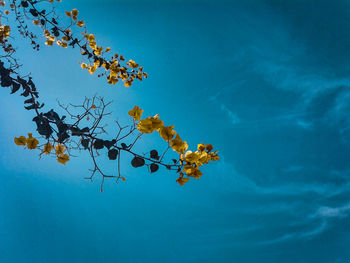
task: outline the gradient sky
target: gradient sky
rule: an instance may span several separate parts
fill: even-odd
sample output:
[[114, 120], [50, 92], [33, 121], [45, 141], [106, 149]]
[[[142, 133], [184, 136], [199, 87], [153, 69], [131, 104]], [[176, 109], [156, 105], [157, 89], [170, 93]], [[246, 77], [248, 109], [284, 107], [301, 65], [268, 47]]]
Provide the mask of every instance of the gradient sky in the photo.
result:
[[[110, 128], [113, 132], [113, 118], [128, 123], [127, 111], [137, 104], [145, 110], [145, 115], [160, 114], [167, 124], [175, 124], [176, 129], [192, 148], [202, 142], [211, 143], [221, 152], [221, 161], [206, 167], [200, 180], [192, 180], [182, 188], [175, 182], [176, 176], [163, 170], [151, 175], [143, 169], [131, 169], [127, 159], [122, 162], [122, 169], [128, 181], [117, 184], [106, 180], [104, 194], [99, 193], [99, 180], [92, 182], [84, 180], [91, 163], [85, 154], [72, 160], [64, 166], [49, 158], [38, 159], [37, 155], [14, 144], [12, 138], [35, 130], [32, 112], [24, 111], [22, 97], [12, 95], [4, 88], [1, 93], [0, 130], [0, 262], [192, 262], [341, 263], [350, 263], [350, 117], [350, 1], [344, 1], [134, 1], [65, 1], [58, 5], [58, 12], [78, 8], [82, 17], [103, 46], [107, 46], [144, 66], [150, 78], [128, 89], [121, 86], [114, 87], [80, 69], [78, 50], [64, 50], [58, 47], [43, 47], [39, 53], [34, 53], [18, 39], [19, 52], [24, 72], [31, 72], [48, 110], [57, 106], [56, 101], [79, 103], [86, 96], [98, 94], [114, 101]], [[149, 136], [141, 148], [165, 147], [156, 137]], [[114, 169], [109, 162], [105, 162], [106, 168]]]

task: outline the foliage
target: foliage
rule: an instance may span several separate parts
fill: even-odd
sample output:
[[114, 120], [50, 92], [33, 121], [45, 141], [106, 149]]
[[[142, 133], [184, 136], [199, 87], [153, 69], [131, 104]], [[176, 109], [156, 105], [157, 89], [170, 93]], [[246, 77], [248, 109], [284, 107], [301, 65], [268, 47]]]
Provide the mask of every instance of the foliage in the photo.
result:
[[[96, 174], [102, 175], [101, 192], [105, 178], [113, 178], [117, 181], [126, 179], [121, 175], [120, 162], [121, 155], [128, 154], [132, 156], [131, 165], [136, 168], [146, 166], [151, 173], [157, 172], [161, 166], [174, 171], [179, 175], [177, 182], [182, 185], [189, 181], [190, 176], [197, 179], [203, 174], [198, 168], [212, 161], [219, 160], [219, 156], [211, 144], [199, 144], [196, 151], [190, 151], [187, 144], [174, 129], [174, 125], [166, 126], [158, 115], [142, 118], [143, 110], [137, 105], [127, 113], [132, 117], [132, 124], [123, 127], [116, 121], [117, 128], [114, 136], [105, 140], [106, 132], [104, 128], [103, 121], [106, 116], [112, 114], [107, 110], [111, 102], [105, 102], [102, 97], [85, 98], [81, 105], [64, 105], [59, 103], [59, 108], [65, 115], [60, 114], [55, 108], [44, 112], [44, 103], [39, 102], [39, 94], [31, 76], [21, 76], [18, 70], [20, 65], [15, 57], [16, 50], [10, 40], [11, 31], [15, 27], [24, 38], [29, 40], [33, 50], [40, 51], [40, 44], [38, 38], [31, 30], [31, 26], [40, 27], [43, 32], [44, 38], [43, 42], [48, 46], [57, 45], [64, 48], [70, 47], [79, 49], [83, 59], [80, 64], [81, 68], [86, 69], [91, 74], [100, 71], [98, 77], [105, 76], [108, 84], [115, 85], [118, 81], [122, 81], [126, 87], [130, 87], [136, 79], [141, 81], [148, 76], [140, 65], [130, 59], [127, 63], [122, 55], [115, 54], [107, 59], [107, 54], [112, 50], [98, 45], [94, 35], [88, 32], [84, 20], [78, 20], [79, 11], [75, 9], [64, 12], [68, 24], [63, 22], [56, 13], [53, 5], [43, 9], [44, 4], [53, 4], [54, 0], [42, 1], [27, 0], [21, 1], [12, 0], [9, 4], [0, 1], [2, 8], [0, 30], [0, 42], [2, 53], [0, 63], [0, 83], [2, 87], [11, 89], [11, 94], [21, 91], [20, 95], [26, 98], [24, 102], [26, 110], [32, 110], [35, 115], [32, 121], [36, 123], [37, 138], [33, 137], [32, 133], [28, 133], [28, 137], [22, 135], [14, 139], [15, 144], [31, 150], [40, 150], [40, 156], [46, 155], [55, 157], [58, 162], [65, 165], [74, 156], [72, 151], [88, 151], [94, 166], [88, 179], [92, 180]], [[160, 155], [156, 149], [152, 149], [146, 154], [141, 154], [134, 152], [134, 146], [144, 134], [149, 134], [156, 131], [167, 144], [166, 150]], [[107, 175], [98, 164], [97, 157], [102, 155], [117, 163], [117, 175]], [[170, 148], [178, 154], [178, 158], [166, 161], [165, 156]], [[3, 20], [8, 21], [10, 15], [14, 15], [15, 25], [3, 24]]]

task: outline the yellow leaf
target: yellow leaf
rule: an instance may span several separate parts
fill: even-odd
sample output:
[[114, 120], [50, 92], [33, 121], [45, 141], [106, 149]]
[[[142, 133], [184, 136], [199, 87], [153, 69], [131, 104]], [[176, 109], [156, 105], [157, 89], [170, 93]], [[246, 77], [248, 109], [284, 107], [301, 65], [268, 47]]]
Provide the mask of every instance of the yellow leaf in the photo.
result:
[[209, 163], [210, 159], [211, 161], [211, 156], [205, 151], [201, 151], [203, 152], [200, 152], [198, 156], [198, 160], [196, 164], [199, 166], [201, 166], [201, 165]]
[[90, 42], [91, 41], [95, 40], [95, 36], [92, 34], [88, 35], [87, 34], [87, 38]]
[[49, 37], [50, 36], [50, 32], [46, 29], [45, 28], [44, 33], [45, 37]]
[[53, 149], [54, 148], [51, 143], [48, 143], [44, 145], [44, 150], [43, 148], [42, 153], [47, 154], [49, 154]]
[[195, 163], [197, 162], [199, 157], [199, 153], [197, 152], [187, 151], [185, 155], [185, 160], [190, 163]]
[[77, 16], [79, 12], [78, 11], [77, 9], [72, 9], [71, 13], [73, 16]]
[[109, 76], [107, 76], [108, 84], [112, 84], [115, 85], [118, 81], [118, 79], [114, 76], [112, 76], [112, 74]]
[[198, 179], [202, 176], [202, 172], [196, 167], [192, 167], [194, 168], [190, 171], [186, 172], [187, 174], [187, 176], [193, 177], [197, 179]]
[[158, 114], [153, 117], [147, 117], [146, 119], [140, 120], [139, 125], [138, 123], [137, 129], [143, 133], [151, 133], [154, 131], [159, 131], [160, 128], [163, 127], [164, 123], [163, 121], [159, 119], [159, 115]]
[[153, 131], [152, 126], [152, 122], [151, 120], [147, 118], [147, 119], [140, 120], [140, 121], [137, 127], [138, 130], [143, 133], [152, 133]]
[[24, 145], [22, 146], [26, 145], [27, 140], [25, 136], [19, 136], [21, 137], [16, 138], [18, 137], [14, 138], [14, 140], [15, 144], [21, 146], [19, 145]]
[[220, 159], [220, 157], [215, 153], [209, 153], [210, 160], [212, 161], [216, 161]]
[[170, 141], [174, 136], [177, 133], [173, 130], [174, 126], [174, 125], [166, 127], [161, 127], [159, 131], [160, 136], [166, 141]]
[[213, 150], [213, 145], [209, 144], [208, 144], [207, 143], [206, 148], [208, 151], [209, 152]]
[[59, 40], [55, 43], [58, 43], [56, 44], [65, 48], [67, 48], [67, 43], [65, 42], [63, 42]]
[[63, 154], [59, 156], [58, 155], [57, 161], [60, 163], [66, 165], [64, 164], [70, 160], [68, 155], [67, 154]]
[[189, 181], [189, 178], [186, 178], [180, 177], [175, 181], [177, 182], [182, 186], [187, 182]]
[[89, 66], [89, 69], [88, 70], [90, 74], [92, 74], [96, 71], [97, 67], [98, 66], [93, 65], [95, 66]]
[[130, 67], [135, 68], [136, 68], [140, 65], [138, 64], [134, 61], [133, 60], [129, 60], [129, 62], [127, 63]]
[[177, 134], [175, 138], [171, 141], [170, 140], [170, 145], [172, 149], [178, 153], [183, 154], [188, 149], [188, 145], [186, 141], [185, 142], [183, 141], [182, 140], [178, 134]]
[[51, 46], [53, 45], [54, 41], [49, 39], [45, 42], [46, 45]]
[[56, 155], [59, 156], [63, 154], [66, 150], [66, 147], [64, 145], [60, 144], [59, 144], [57, 145], [56, 146]]
[[163, 121], [159, 119], [159, 115], [158, 114], [153, 117], [150, 117], [150, 119], [152, 122], [152, 129], [156, 131], [159, 131], [160, 128], [164, 126], [164, 122]]
[[191, 174], [190, 173], [194, 172], [195, 168], [196, 167], [194, 167], [190, 164], [186, 164], [185, 166], [184, 164], [183, 171], [184, 172], [187, 174]]
[[77, 26], [82, 27], [84, 26], [84, 22], [85, 21], [81, 20], [77, 22]]
[[201, 143], [200, 145], [199, 143], [197, 147], [198, 151], [202, 151], [205, 150], [206, 146], [205, 144]]
[[133, 82], [131, 81], [133, 80], [128, 80], [124, 82], [124, 86], [127, 87], [131, 87]]
[[27, 140], [27, 148], [33, 150], [31, 149], [36, 149], [38, 144], [39, 144], [39, 141], [37, 139], [30, 136]]
[[143, 110], [137, 106], [135, 105], [133, 109], [128, 112], [128, 114], [134, 118], [134, 120], [140, 120], [141, 116], [143, 112]]

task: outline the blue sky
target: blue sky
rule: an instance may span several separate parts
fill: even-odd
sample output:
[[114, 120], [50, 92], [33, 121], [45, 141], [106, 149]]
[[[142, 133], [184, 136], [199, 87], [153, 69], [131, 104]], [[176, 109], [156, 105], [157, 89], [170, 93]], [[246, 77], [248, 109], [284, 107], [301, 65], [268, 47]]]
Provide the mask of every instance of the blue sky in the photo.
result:
[[[102, 44], [142, 64], [149, 75], [149, 79], [130, 88], [108, 86], [104, 80], [91, 76], [79, 68], [78, 50], [64, 50], [58, 47], [45, 47], [37, 54], [18, 44], [24, 72], [31, 72], [49, 109], [56, 106], [56, 101], [79, 103], [83, 98], [96, 93], [113, 100], [113, 115], [110, 120], [128, 121], [127, 111], [135, 105], [142, 107], [147, 115], [159, 114], [168, 124], [174, 124], [177, 131], [194, 147], [200, 142], [211, 143], [221, 152], [221, 161], [206, 167], [201, 178], [182, 187], [175, 183], [176, 177], [164, 170], [152, 175], [141, 169], [131, 169], [126, 158], [121, 166], [128, 181], [118, 184], [106, 181], [104, 194], [100, 194], [98, 180], [93, 183], [84, 180], [91, 161], [85, 154], [63, 166], [48, 158], [40, 159], [34, 154], [14, 145], [12, 138], [34, 130], [31, 112], [24, 111], [22, 99], [2, 90], [0, 101], [4, 110], [0, 112], [0, 146], [2, 154], [0, 160], [0, 262], [7, 262], [277, 262], [346, 263], [350, 261], [349, 242], [350, 220], [350, 119], [348, 115], [350, 107], [350, 50], [349, 23], [350, 5], [349, 1], [251, 1], [100, 1], [64, 1], [58, 7], [58, 12], [78, 8], [88, 27]], [[148, 149], [161, 142], [151, 135], [140, 149]], [[114, 169], [110, 162], [105, 162], [106, 169]]]

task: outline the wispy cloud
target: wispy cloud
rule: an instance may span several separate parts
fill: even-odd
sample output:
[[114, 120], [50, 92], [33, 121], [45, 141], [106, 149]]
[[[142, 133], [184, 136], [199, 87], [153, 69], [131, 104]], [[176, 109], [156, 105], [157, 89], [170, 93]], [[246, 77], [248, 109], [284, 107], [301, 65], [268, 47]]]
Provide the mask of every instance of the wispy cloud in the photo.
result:
[[297, 125], [302, 128], [308, 130], [312, 129], [313, 123], [310, 121], [303, 121], [305, 120], [298, 119], [296, 122]]
[[327, 228], [327, 222], [323, 221], [319, 223], [313, 224], [310, 222], [306, 222], [305, 220], [304, 224], [307, 226], [308, 224], [310, 229], [309, 229], [292, 232], [283, 234], [279, 237], [272, 239], [263, 241], [257, 244], [260, 245], [272, 245], [274, 244], [286, 242], [290, 240], [310, 239], [323, 233]]
[[[222, 159], [215, 168], [216, 172], [215, 176], [210, 183], [211, 186], [218, 189], [225, 197], [228, 200], [247, 197], [250, 202], [256, 202], [260, 205], [256, 205], [247, 206], [243, 211], [238, 209], [236, 213], [241, 213], [247, 216], [257, 216], [271, 219], [256, 225], [256, 229], [251, 230], [262, 239], [254, 241], [257, 246], [266, 246], [286, 242], [293, 240], [310, 240], [318, 237], [324, 234], [327, 230], [332, 229], [335, 225], [334, 220], [342, 219], [346, 217], [350, 216], [350, 203], [334, 207], [319, 205], [319, 202], [326, 202], [331, 197], [338, 195], [343, 195], [350, 191], [350, 184], [346, 183], [341, 185], [331, 184], [319, 184], [317, 185], [305, 182], [300, 182], [290, 183], [282, 182], [271, 185], [263, 185], [258, 183], [253, 179], [239, 173], [233, 164], [226, 162], [223, 155]], [[282, 174], [301, 172], [307, 167], [297, 165], [292, 165], [281, 171]], [[260, 235], [266, 227], [275, 229], [275, 232], [267, 235]], [[290, 218], [283, 222], [275, 221], [276, 216], [280, 216]], [[261, 201], [257, 200], [269, 200], [261, 207]], [[306, 205], [305, 200], [314, 200]], [[334, 175], [334, 170], [329, 172]]]
[[[278, 57], [280, 50], [276, 51], [274, 55], [266, 57], [264, 49], [256, 49], [256, 64], [252, 71], [252, 74], [257, 74], [273, 87], [279, 89], [292, 91], [300, 94], [300, 98], [299, 103], [295, 106], [306, 118], [295, 118], [294, 120], [297, 125], [304, 129], [311, 129], [318, 113], [313, 110], [310, 106], [320, 97], [328, 97], [328, 101], [325, 99], [323, 104], [317, 105], [325, 111], [321, 120], [332, 125], [338, 125], [341, 129], [345, 124], [350, 126], [350, 118], [347, 113], [350, 108], [350, 77], [336, 77], [336, 75], [330, 73], [328, 68], [324, 68], [315, 66], [310, 66], [306, 68], [303, 63], [298, 63], [292, 59], [292, 54], [286, 54], [283, 60]], [[307, 56], [302, 46], [293, 51], [299, 56]], [[332, 93], [334, 93], [334, 103], [332, 100]], [[326, 95], [331, 93], [331, 96]]]
[[345, 204], [345, 205], [337, 207], [332, 207], [324, 206], [319, 208], [313, 216], [313, 217], [326, 218], [343, 218], [349, 216], [350, 210], [350, 204]]
[[[244, 176], [244, 170], [249, 162], [240, 166], [241, 170], [237, 171], [235, 165], [227, 163], [222, 159], [214, 180], [211, 186], [219, 188], [227, 198], [230, 194], [240, 196], [249, 195], [247, 202], [257, 202], [249, 207], [243, 208], [245, 213], [250, 213], [267, 220], [256, 231], [266, 228], [273, 230], [256, 243], [262, 245], [269, 245], [296, 240], [309, 240], [320, 237], [335, 226], [335, 222], [350, 216], [350, 204], [335, 204], [331, 206], [326, 202], [350, 192], [347, 174], [341, 171], [341, 175], [332, 176], [332, 171], [325, 169], [321, 170], [313, 160], [324, 159], [317, 152], [312, 156], [303, 148], [309, 137], [311, 142], [305, 149], [319, 151], [318, 140], [312, 140], [312, 134], [319, 135], [323, 132], [318, 129], [328, 127], [331, 131], [330, 135], [337, 135], [337, 128], [341, 136], [350, 132], [350, 78], [338, 72], [338, 68], [330, 68], [324, 63], [314, 63], [315, 59], [304, 42], [296, 40], [283, 27], [279, 33], [280, 22], [276, 29], [276, 40], [265, 37], [251, 45], [242, 45], [238, 48], [240, 56], [235, 56], [231, 64], [240, 66], [234, 68], [231, 81], [224, 83], [223, 88], [210, 98], [217, 108], [226, 114], [231, 121], [231, 128], [272, 127], [294, 125], [301, 151], [293, 153], [286, 157], [305, 156], [305, 161], [298, 158], [298, 163], [291, 159], [286, 168], [273, 170], [275, 164], [271, 162], [271, 173], [279, 173], [281, 180], [274, 178], [273, 184], [264, 183], [270, 179], [265, 170], [266, 181], [248, 172], [249, 176]], [[325, 148], [325, 154], [330, 153], [330, 149]], [[286, 219], [282, 223], [276, 217]], [[281, 128], [278, 132], [285, 132]], [[269, 200], [265, 204], [262, 200]]]
[[223, 104], [221, 104], [221, 107], [220, 107], [222, 111], [226, 113], [230, 120], [231, 124], [236, 124], [240, 122], [240, 120], [237, 115], [232, 112], [228, 107]]
[[259, 243], [261, 245], [269, 245], [282, 242], [285, 242], [292, 239], [308, 239], [313, 238], [322, 234], [328, 229], [330, 229], [333, 225], [331, 220], [336, 219], [342, 219], [348, 217], [350, 213], [350, 204], [346, 204], [338, 207], [333, 207], [323, 206], [318, 208], [315, 213], [309, 215], [304, 218], [297, 224], [301, 226], [303, 230], [299, 231], [289, 232], [291, 233], [285, 233], [279, 237]]
[[[341, 194], [350, 190], [350, 183], [343, 183], [341, 186], [335, 183], [321, 184], [308, 183], [307, 181], [284, 182], [276, 183], [271, 186], [257, 183], [251, 178], [237, 171], [235, 165], [225, 160], [225, 157], [222, 153], [220, 161], [211, 168], [215, 171], [215, 177], [210, 177], [212, 187], [219, 187], [220, 191], [235, 192], [242, 192], [247, 193], [249, 192], [260, 195], [291, 196], [299, 196], [303, 194], [308, 194], [313, 193], [322, 196], [326, 198]], [[280, 171], [282, 174], [295, 173], [301, 173], [308, 168], [298, 165], [292, 165]], [[348, 174], [350, 171], [329, 171], [330, 176], [336, 173]], [[316, 170], [313, 172], [317, 172], [317, 168]]]

